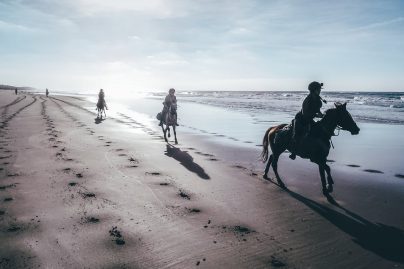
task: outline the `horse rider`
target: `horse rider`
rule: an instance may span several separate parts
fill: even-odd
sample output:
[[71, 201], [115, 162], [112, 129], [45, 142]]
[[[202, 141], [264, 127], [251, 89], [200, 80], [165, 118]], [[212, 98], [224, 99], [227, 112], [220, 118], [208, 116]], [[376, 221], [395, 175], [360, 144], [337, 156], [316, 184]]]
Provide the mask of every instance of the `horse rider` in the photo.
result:
[[103, 89], [100, 89], [100, 91], [98, 95], [98, 99], [99, 97], [98, 101], [97, 106], [102, 104], [102, 106], [106, 106], [104, 107], [108, 110], [105, 100], [105, 95]]
[[322, 101], [326, 103], [326, 101], [321, 98], [320, 94], [323, 84], [316, 81], [314, 81], [309, 84], [308, 89], [310, 92], [308, 96], [304, 99], [301, 110], [295, 116], [293, 127], [293, 133], [290, 147], [291, 153], [289, 157], [293, 160], [296, 158], [296, 152], [298, 149], [303, 138], [309, 133], [311, 125], [315, 122], [312, 120], [316, 117], [320, 118], [324, 117], [320, 109], [322, 106]]
[[[163, 108], [161, 117], [160, 121], [159, 126], [162, 126], [163, 122], [163, 120], [165, 117], [171, 105], [177, 105], [177, 102], [175, 94], [175, 90], [176, 89], [173, 88], [169, 89], [169, 93], [165, 98], [164, 102], [163, 103]], [[177, 126], [179, 126], [177, 122], [174, 124]], [[175, 111], [176, 117], [177, 115]]]

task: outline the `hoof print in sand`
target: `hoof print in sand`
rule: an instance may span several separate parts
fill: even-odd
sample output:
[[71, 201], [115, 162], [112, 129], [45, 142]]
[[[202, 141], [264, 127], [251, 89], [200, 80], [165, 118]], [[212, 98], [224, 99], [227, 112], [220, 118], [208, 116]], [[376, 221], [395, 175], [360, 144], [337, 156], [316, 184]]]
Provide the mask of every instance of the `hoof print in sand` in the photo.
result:
[[9, 197], [5, 198], [3, 201], [5, 202], [9, 202], [13, 200], [13, 198]]
[[158, 176], [162, 174], [158, 172], [157, 172], [148, 172], [144, 173], [147, 175]]
[[9, 232], [16, 232], [20, 230], [21, 230], [21, 228], [17, 226], [14, 225], [10, 227], [6, 230]]
[[370, 169], [364, 169], [363, 171], [371, 173], [374, 173], [383, 174], [383, 172], [378, 170]]
[[16, 183], [8, 185], [0, 186], [0, 190], [4, 190], [8, 188], [16, 187], [16, 184], [18, 183]]
[[100, 221], [100, 219], [95, 217], [85, 217], [83, 221], [85, 222], [83, 223], [99, 223]]
[[0, 216], [5, 214], [5, 211], [1, 210], [0, 211]]
[[117, 226], [114, 226], [109, 232], [110, 236], [114, 237], [114, 240], [117, 245], [123, 245], [125, 244], [125, 240], [124, 240], [122, 235], [120, 231], [117, 228]]
[[82, 173], [77, 173], [76, 176], [78, 178], [82, 178], [83, 177]]
[[131, 157], [128, 159], [131, 163], [132, 162], [138, 163], [138, 160], [134, 159], [136, 158]]
[[167, 182], [163, 182], [158, 184], [161, 186], [167, 186], [171, 185]]
[[183, 190], [179, 190], [181, 191], [177, 194], [182, 198], [185, 199], [190, 200], [190, 195], [183, 191]]
[[87, 192], [83, 193], [81, 193], [82, 197], [86, 199], [87, 198], [94, 198], [97, 196], [93, 193]]
[[360, 165], [353, 164], [349, 164], [346, 166], [350, 167], [354, 167], [355, 168], [360, 167]]
[[75, 182], [71, 182], [67, 184], [70, 186], [76, 186], [78, 184]]
[[404, 179], [404, 175], [402, 174], [395, 174], [395, 177]]
[[189, 213], [199, 213], [202, 211], [200, 209], [196, 208], [185, 208], [187, 209]]

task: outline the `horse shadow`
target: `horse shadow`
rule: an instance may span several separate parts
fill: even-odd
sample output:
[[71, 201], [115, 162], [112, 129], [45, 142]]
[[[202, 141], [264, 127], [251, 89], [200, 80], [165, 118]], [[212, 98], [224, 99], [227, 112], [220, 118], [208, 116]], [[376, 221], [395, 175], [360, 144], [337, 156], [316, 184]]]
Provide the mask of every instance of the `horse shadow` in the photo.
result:
[[102, 121], [106, 120], [105, 119], [98, 117], [97, 117], [93, 120], [95, 120], [95, 124], [99, 124], [103, 122]]
[[176, 160], [188, 170], [196, 174], [201, 178], [206, 180], [210, 179], [210, 176], [205, 172], [203, 168], [196, 163], [194, 161], [192, 156], [185, 151], [181, 151], [179, 148], [175, 147], [170, 144], [167, 144], [166, 149], [165, 155], [172, 158]]
[[344, 212], [342, 213], [320, 204], [286, 188], [284, 190], [292, 197], [316, 212], [331, 223], [344, 232], [350, 235], [355, 243], [359, 245], [363, 248], [385, 259], [395, 262], [404, 263], [404, 231], [398, 228], [380, 223], [374, 223], [352, 212], [338, 204], [332, 197], [331, 195], [327, 195], [327, 199], [330, 203]]

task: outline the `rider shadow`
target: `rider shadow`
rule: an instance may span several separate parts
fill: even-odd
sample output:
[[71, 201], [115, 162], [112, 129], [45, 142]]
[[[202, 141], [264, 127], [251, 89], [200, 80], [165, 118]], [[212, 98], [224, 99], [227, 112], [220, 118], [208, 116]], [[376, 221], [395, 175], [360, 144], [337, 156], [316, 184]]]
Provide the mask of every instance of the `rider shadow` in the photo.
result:
[[96, 117], [95, 120], [95, 124], [98, 124], [103, 123], [101, 122], [105, 119], [98, 117]]
[[380, 223], [374, 223], [348, 210], [340, 205], [328, 194], [327, 199], [330, 203], [344, 211], [345, 214], [341, 213], [326, 206], [320, 204], [288, 189], [284, 189], [292, 197], [301, 202], [313, 210], [333, 224], [342, 231], [352, 236], [352, 240], [363, 248], [374, 253], [383, 258], [395, 262], [404, 263], [404, 257], [403, 253], [404, 245], [404, 231], [398, 228]]
[[210, 176], [205, 172], [203, 168], [196, 163], [194, 161], [192, 156], [190, 155], [185, 151], [181, 151], [180, 149], [173, 146], [169, 144], [167, 144], [167, 149], [165, 153], [166, 156], [174, 158], [176, 160], [188, 170], [196, 174], [201, 178], [206, 180], [210, 179]]

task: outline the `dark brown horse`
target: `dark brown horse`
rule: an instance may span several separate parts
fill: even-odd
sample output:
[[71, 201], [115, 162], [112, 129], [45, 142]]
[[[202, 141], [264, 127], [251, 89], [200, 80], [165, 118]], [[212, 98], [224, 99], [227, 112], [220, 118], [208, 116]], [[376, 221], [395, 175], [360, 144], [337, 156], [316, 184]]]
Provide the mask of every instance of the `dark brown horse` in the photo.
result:
[[164, 134], [164, 138], [167, 143], [168, 141], [167, 137], [167, 133], [168, 131], [168, 136], [170, 139], [170, 126], [172, 126], [174, 134], [175, 142], [175, 144], [178, 144], [178, 142], [176, 134], [177, 114], [177, 105], [173, 104], [168, 107], [167, 111], [164, 116], [162, 121], [163, 125], [162, 126], [162, 130]]
[[102, 119], [102, 114], [104, 111], [104, 118], [106, 118], [106, 110], [105, 112], [106, 105], [105, 101], [103, 99], [99, 99], [96, 106], [97, 108], [97, 119]]
[[[359, 128], [346, 108], [346, 103], [342, 104], [336, 103], [334, 108], [327, 110], [323, 118], [319, 121], [313, 124], [307, 136], [303, 138], [297, 151], [297, 155], [302, 158], [309, 159], [314, 163], [318, 164], [324, 196], [332, 192], [334, 183], [330, 172], [330, 168], [326, 163], [330, 148], [330, 140], [337, 128], [348, 131], [353, 135], [359, 134]], [[268, 161], [263, 177], [268, 180], [267, 174], [271, 164], [278, 182], [280, 186], [284, 188], [285, 186], [280, 177], [277, 170], [277, 165], [279, 157], [287, 148], [290, 152], [290, 147], [293, 129], [292, 124], [282, 124], [280, 125], [271, 127], [267, 130], [263, 139], [263, 149], [261, 157], [264, 162]], [[271, 148], [272, 153], [269, 157], [268, 144]], [[325, 171], [327, 174], [327, 180], [325, 177]]]

